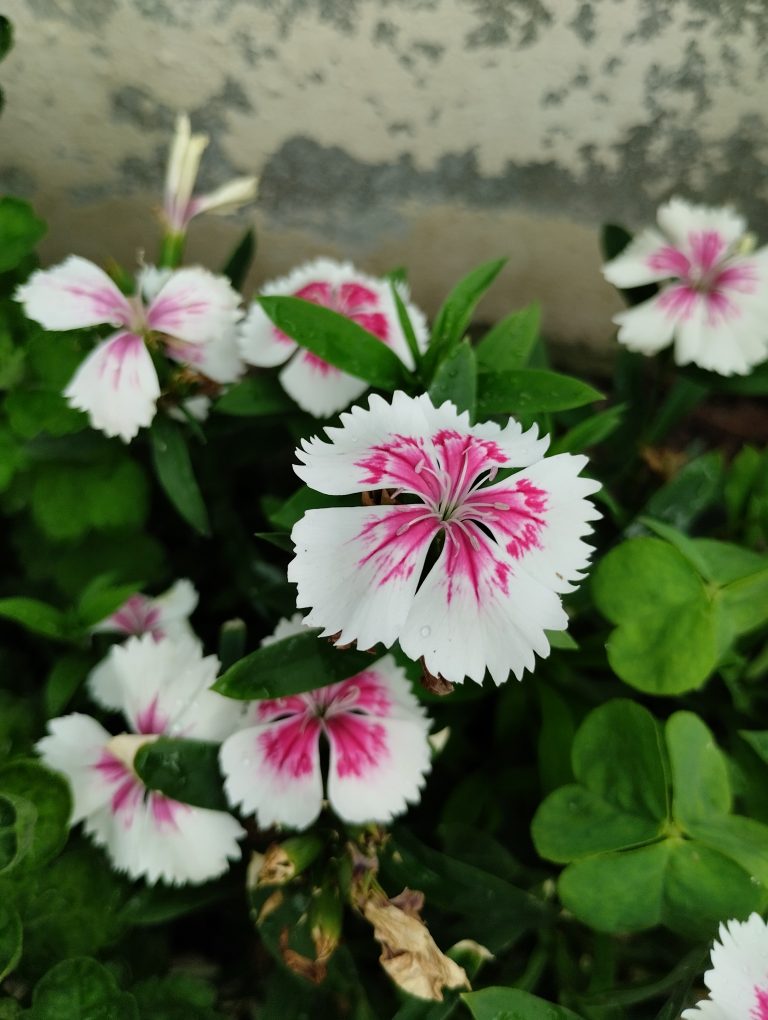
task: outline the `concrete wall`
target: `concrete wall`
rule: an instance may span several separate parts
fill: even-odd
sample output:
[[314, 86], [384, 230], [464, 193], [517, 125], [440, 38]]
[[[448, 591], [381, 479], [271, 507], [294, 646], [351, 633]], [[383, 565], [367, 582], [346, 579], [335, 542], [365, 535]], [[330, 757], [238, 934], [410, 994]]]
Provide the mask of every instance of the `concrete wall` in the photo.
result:
[[102, 260], [111, 256], [130, 262], [141, 247], [151, 258], [156, 233], [150, 209], [159, 199], [165, 155], [176, 111], [185, 109], [213, 139], [204, 164], [203, 183], [217, 184], [237, 173], [258, 172], [262, 181], [258, 208], [234, 221], [210, 217], [193, 225], [192, 255], [215, 267], [247, 221], [256, 221], [261, 244], [251, 286], [318, 252], [349, 256], [373, 271], [408, 264], [416, 299], [432, 312], [452, 280], [479, 261], [508, 253], [510, 264], [482, 306], [483, 317], [493, 318], [536, 297], [544, 303], [549, 335], [588, 346], [609, 344], [617, 298], [598, 276], [597, 225], [608, 218], [642, 225], [660, 200], [676, 192], [713, 202], [731, 199], [749, 214], [754, 228], [768, 234], [767, 124], [768, 3], [760, 0], [101, 0], [11, 0], [4, 10], [16, 23], [16, 47], [0, 70], [7, 105], [0, 121], [0, 188], [30, 197], [52, 224], [43, 255], [54, 260], [72, 250]]

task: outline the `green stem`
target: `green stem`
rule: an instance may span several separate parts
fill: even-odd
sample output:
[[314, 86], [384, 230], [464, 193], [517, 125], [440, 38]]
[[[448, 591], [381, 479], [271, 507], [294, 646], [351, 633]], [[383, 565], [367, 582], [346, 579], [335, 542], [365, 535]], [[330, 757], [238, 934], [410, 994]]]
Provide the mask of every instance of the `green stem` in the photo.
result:
[[183, 256], [186, 239], [186, 233], [172, 233], [165, 234], [162, 240], [158, 263], [160, 268], [176, 269], [181, 263]]

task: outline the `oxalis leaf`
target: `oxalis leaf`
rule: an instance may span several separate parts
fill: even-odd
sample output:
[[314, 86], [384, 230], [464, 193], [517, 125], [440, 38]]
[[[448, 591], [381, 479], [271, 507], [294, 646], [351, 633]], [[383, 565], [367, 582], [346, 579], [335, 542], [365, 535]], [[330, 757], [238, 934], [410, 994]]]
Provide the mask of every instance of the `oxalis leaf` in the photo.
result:
[[300, 345], [331, 364], [377, 387], [394, 390], [403, 384], [406, 370], [403, 364], [389, 347], [355, 322], [329, 309], [297, 297], [262, 296], [258, 302], [275, 326]]
[[335, 648], [325, 639], [319, 638], [320, 629], [311, 629], [304, 633], [291, 636], [262, 647], [236, 663], [217, 680], [212, 689], [228, 697], [241, 700], [253, 700], [275, 698], [304, 692], [344, 680], [368, 668], [375, 660], [371, 654], [352, 649], [342, 650]]
[[558, 880], [562, 903], [586, 924], [605, 932], [630, 932], [663, 924], [692, 938], [708, 938], [723, 917], [745, 917], [768, 902], [768, 826], [731, 814], [732, 798], [726, 761], [705, 724], [693, 712], [674, 712], [663, 729], [644, 707], [619, 698], [592, 711], [580, 728], [573, 743], [572, 763], [576, 783], [562, 787], [544, 799], [533, 820], [532, 835], [540, 855], [568, 865]]
[[112, 973], [94, 959], [80, 957], [66, 960], [52, 968], [37, 985], [34, 991], [32, 1008], [29, 1015], [31, 1020], [82, 1020], [139, 1020], [139, 1013], [134, 997], [128, 993], [121, 991]]
[[190, 456], [185, 437], [179, 425], [163, 415], [158, 415], [154, 420], [150, 433], [152, 457], [158, 480], [172, 503], [184, 519], [202, 535], [210, 535], [210, 530], [207, 511], [193, 472]]

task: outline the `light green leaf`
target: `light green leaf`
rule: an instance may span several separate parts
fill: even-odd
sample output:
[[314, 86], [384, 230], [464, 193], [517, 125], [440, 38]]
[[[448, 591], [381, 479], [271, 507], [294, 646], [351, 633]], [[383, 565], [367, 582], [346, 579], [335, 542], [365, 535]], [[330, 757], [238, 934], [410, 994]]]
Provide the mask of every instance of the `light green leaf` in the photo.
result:
[[711, 732], [698, 716], [691, 712], [680, 711], [672, 715], [666, 724], [665, 733], [669, 754], [674, 794], [673, 811], [675, 819], [686, 831], [692, 822], [707, 818], [717, 814], [727, 814], [731, 808], [732, 800], [726, 760], [716, 744]]
[[577, 1014], [565, 1008], [542, 999], [518, 988], [506, 987], [489, 987], [476, 992], [462, 993], [461, 997], [475, 1020], [580, 1020]]
[[519, 416], [543, 412], [553, 412], [575, 408], [603, 399], [603, 395], [592, 387], [574, 378], [542, 369], [522, 369], [495, 373], [481, 372], [478, 379], [477, 417], [481, 420], [493, 415], [509, 414]]
[[623, 403], [606, 410], [590, 416], [568, 430], [561, 438], [554, 442], [550, 450], [551, 455], [565, 452], [578, 453], [598, 444], [610, 436], [621, 424], [626, 407]]
[[34, 633], [56, 639], [69, 640], [69, 625], [66, 615], [54, 607], [35, 599], [23, 597], [11, 597], [0, 600], [0, 616], [18, 623]]
[[[32, 251], [46, 232], [46, 224], [37, 217], [28, 202], [12, 197], [2, 197], [0, 201], [0, 272], [5, 272], [17, 266], [22, 259]], [[0, 56], [4, 55], [10, 41], [10, 27], [7, 21], [0, 26]]]
[[460, 413], [469, 410], [470, 421], [474, 421], [477, 389], [477, 375], [474, 352], [468, 340], [464, 340], [438, 365], [428, 391], [431, 401], [437, 408], [447, 400], [452, 402]]
[[406, 368], [389, 347], [354, 321], [327, 308], [296, 297], [274, 296], [261, 296], [259, 301], [265, 313], [278, 328], [300, 345], [331, 364], [377, 387], [385, 389], [395, 389], [402, 385]]
[[480, 371], [489, 372], [502, 372], [525, 367], [538, 337], [541, 313], [540, 306], [535, 302], [520, 311], [510, 314], [496, 324], [485, 334], [476, 347], [476, 355]]
[[273, 375], [264, 372], [247, 377], [235, 385], [231, 386], [215, 403], [214, 410], [227, 415], [249, 417], [280, 415], [297, 411], [296, 406], [287, 395]]

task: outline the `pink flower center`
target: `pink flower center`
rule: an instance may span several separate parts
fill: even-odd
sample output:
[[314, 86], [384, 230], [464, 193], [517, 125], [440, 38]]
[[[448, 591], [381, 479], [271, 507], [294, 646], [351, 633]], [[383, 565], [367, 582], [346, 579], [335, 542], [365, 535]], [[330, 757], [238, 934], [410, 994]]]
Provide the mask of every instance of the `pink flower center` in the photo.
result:
[[154, 605], [152, 600], [141, 594], [137, 594], [130, 597], [113, 615], [111, 619], [114, 626], [124, 633], [132, 635], [140, 635], [151, 632], [155, 640], [161, 640], [165, 635], [160, 625], [160, 611]]

